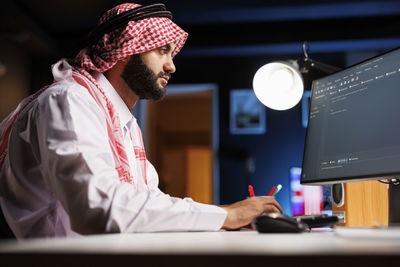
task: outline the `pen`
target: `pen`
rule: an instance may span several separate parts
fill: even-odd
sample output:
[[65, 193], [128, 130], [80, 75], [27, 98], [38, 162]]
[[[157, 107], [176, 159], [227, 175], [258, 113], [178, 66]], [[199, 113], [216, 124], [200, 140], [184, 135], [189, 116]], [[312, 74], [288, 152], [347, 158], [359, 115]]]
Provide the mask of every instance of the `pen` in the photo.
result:
[[274, 192], [272, 196], [274, 197], [282, 188], [282, 185], [280, 184], [277, 185], [277, 190]]
[[248, 188], [249, 193], [250, 197], [255, 197], [254, 189], [253, 189], [252, 185], [249, 185]]
[[277, 187], [273, 186], [267, 196], [272, 196], [276, 190], [276, 188]]

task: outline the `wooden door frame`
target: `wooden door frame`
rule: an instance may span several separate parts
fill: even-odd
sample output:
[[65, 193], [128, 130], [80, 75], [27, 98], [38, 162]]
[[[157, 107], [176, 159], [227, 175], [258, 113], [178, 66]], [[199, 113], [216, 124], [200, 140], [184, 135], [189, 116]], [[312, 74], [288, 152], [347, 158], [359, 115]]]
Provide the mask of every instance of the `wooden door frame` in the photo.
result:
[[[167, 87], [167, 95], [199, 92], [211, 90], [212, 92], [212, 151], [213, 161], [212, 165], [213, 169], [213, 203], [217, 205], [220, 204], [220, 190], [219, 159], [218, 155], [219, 147], [219, 112], [218, 89], [218, 85], [213, 83], [206, 83], [202, 84], [169, 84]], [[133, 111], [134, 115], [137, 119], [138, 123], [142, 130], [145, 147], [149, 147], [149, 143], [147, 121], [147, 101], [140, 100], [136, 105]]]

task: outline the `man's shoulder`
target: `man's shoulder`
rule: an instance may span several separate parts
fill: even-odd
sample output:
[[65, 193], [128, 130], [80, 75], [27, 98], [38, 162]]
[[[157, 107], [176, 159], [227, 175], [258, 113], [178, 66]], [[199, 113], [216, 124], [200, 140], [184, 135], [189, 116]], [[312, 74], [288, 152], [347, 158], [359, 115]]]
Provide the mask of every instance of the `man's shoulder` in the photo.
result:
[[99, 106], [94, 99], [90, 94], [86, 88], [79, 84], [74, 82], [68, 81], [62, 81], [58, 82], [55, 82], [48, 86], [37, 98], [32, 104], [32, 108], [38, 111], [40, 114], [58, 112], [73, 114], [87, 114], [89, 113], [98, 115], [102, 114], [101, 110]]
[[41, 103], [46, 102], [51, 99], [56, 99], [64, 101], [69, 101], [69, 100], [78, 98], [83, 100], [92, 102], [93, 100], [86, 88], [79, 84], [75, 82], [65, 81], [58, 81], [60, 82], [55, 82], [51, 84], [42, 92], [38, 98], [38, 102]]
[[66, 81], [57, 81], [59, 82], [54, 82], [47, 87], [41, 95], [58, 94], [77, 94], [90, 95], [85, 87], [76, 82]]

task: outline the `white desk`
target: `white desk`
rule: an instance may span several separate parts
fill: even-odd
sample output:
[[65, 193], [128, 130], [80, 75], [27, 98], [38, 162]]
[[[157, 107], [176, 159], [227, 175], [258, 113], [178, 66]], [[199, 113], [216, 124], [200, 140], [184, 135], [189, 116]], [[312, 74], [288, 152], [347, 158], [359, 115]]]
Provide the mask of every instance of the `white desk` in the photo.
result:
[[35, 262], [39, 266], [118, 266], [125, 266], [129, 263], [135, 266], [153, 266], [157, 265], [170, 266], [220, 266], [225, 263], [233, 266], [255, 264], [269, 265], [268, 263], [282, 266], [316, 264], [320, 266], [335, 262], [335, 266], [381, 266], [389, 264], [393, 266], [400, 266], [400, 238], [393, 236], [389, 238], [380, 235], [359, 237], [353, 234], [343, 233], [339, 235], [332, 232], [317, 232], [297, 234], [260, 234], [254, 231], [243, 231], [241, 232], [173, 233], [134, 234], [114, 234], [65, 239], [39, 239], [20, 242], [10, 241], [0, 243], [0, 266], [9, 266], [1, 264], [5, 261], [12, 263], [12, 266], [31, 266]]

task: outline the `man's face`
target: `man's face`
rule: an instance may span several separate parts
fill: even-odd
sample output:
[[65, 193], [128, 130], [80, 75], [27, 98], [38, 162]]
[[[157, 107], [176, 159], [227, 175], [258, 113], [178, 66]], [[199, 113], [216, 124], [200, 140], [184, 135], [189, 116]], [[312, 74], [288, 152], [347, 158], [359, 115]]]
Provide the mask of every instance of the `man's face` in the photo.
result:
[[147, 99], [160, 100], [165, 96], [166, 92], [165, 88], [172, 73], [175, 73], [175, 67], [172, 60], [172, 55], [175, 48], [175, 44], [171, 43], [144, 53], [139, 55], [132, 55], [125, 67], [121, 76], [128, 85], [140, 99]]

